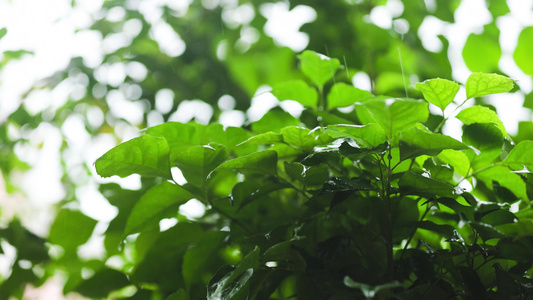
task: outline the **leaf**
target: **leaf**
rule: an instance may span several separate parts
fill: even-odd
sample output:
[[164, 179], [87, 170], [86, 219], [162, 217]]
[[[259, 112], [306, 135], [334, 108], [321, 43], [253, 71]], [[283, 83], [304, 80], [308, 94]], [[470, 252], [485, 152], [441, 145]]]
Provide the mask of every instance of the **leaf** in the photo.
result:
[[508, 136], [506, 130], [502, 122], [494, 111], [486, 107], [482, 106], [472, 106], [461, 111], [456, 117], [464, 123], [464, 124], [469, 125], [475, 123], [494, 123], [500, 130], [504, 136]]
[[438, 78], [427, 80], [421, 83], [416, 83], [416, 89], [422, 92], [423, 96], [428, 102], [433, 104], [440, 108], [443, 111], [454, 99], [456, 95], [460, 88], [460, 86], [455, 82]]
[[363, 103], [363, 106], [367, 108], [370, 114], [376, 122], [380, 125], [387, 135], [390, 140], [402, 132], [412, 127], [419, 122], [423, 122], [427, 120], [429, 113], [427, 102], [423, 102], [410, 99], [387, 99], [380, 98], [376, 99], [372, 99]]
[[507, 77], [496, 74], [492, 74], [482, 73], [476, 72], [478, 73], [472, 73], [467, 80], [466, 87], [467, 99], [488, 95], [507, 92], [513, 88], [514, 84], [513, 80]]
[[462, 53], [463, 58], [467, 66], [471, 71], [478, 72], [492, 72], [498, 69], [498, 64], [502, 53], [500, 44], [498, 40], [500, 32], [493, 22], [491, 25], [486, 25], [482, 34], [471, 33], [468, 37], [464, 46]]
[[168, 216], [175, 216], [179, 207], [193, 197], [189, 192], [177, 185], [169, 182], [162, 182], [147, 191], [133, 208], [131, 213], [127, 220], [124, 232], [124, 236], [143, 231], [157, 225], [160, 220]]
[[146, 134], [130, 140], [118, 145], [110, 150], [102, 156], [96, 160], [95, 165], [97, 173], [103, 177], [109, 177], [115, 175], [122, 177], [126, 177], [133, 174], [137, 174], [147, 177], [160, 177], [172, 179], [170, 168], [169, 155], [170, 151], [166, 139]]
[[403, 132], [400, 136], [399, 146], [400, 152], [400, 159], [403, 160], [423, 155], [436, 156], [443, 150], [449, 149], [458, 150], [468, 149], [468, 146], [448, 136], [437, 134], [422, 130], [416, 127], [415, 127]]
[[518, 38], [518, 42], [513, 54], [514, 60], [519, 68], [525, 73], [529, 75], [533, 75], [533, 62], [531, 59], [531, 50], [533, 47], [533, 26], [530, 26], [523, 29], [520, 34]]
[[266, 132], [261, 134], [255, 135], [240, 144], [250, 143], [257, 144], [271, 144], [284, 142], [281, 134], [280, 133], [270, 132]]
[[127, 286], [131, 284], [126, 275], [119, 271], [112, 269], [108, 268], [104, 268], [96, 272], [91, 278], [82, 280], [80, 285], [74, 289], [75, 291], [87, 297], [93, 298], [107, 298], [108, 294], [113, 291], [120, 289]]
[[307, 50], [298, 56], [300, 60], [300, 67], [302, 71], [317, 87], [321, 87], [333, 77], [335, 73], [340, 67], [340, 63], [338, 59], [328, 57], [310, 50]]
[[304, 128], [300, 127], [290, 126], [291, 127], [286, 127], [281, 130], [284, 142], [296, 148], [307, 152], [311, 152], [315, 146], [324, 145], [332, 141], [332, 138], [328, 135], [319, 130], [310, 131], [309, 129]]
[[214, 260], [218, 255], [224, 240], [228, 234], [227, 232], [219, 231], [209, 232], [205, 235], [203, 237], [198, 244], [188, 249], [183, 257], [182, 273], [188, 290], [195, 283], [205, 284], [201, 280], [204, 275], [210, 275], [209, 272], [213, 267]]
[[359, 289], [367, 299], [373, 299], [379, 291], [384, 290], [386, 290], [402, 286], [398, 281], [394, 281], [392, 282], [374, 286], [354, 281], [350, 277], [346, 276], [345, 278], [344, 276], [344, 283], [347, 287]]
[[345, 141], [340, 145], [339, 149], [339, 153], [353, 161], [358, 161], [365, 157], [369, 155], [375, 154], [379, 154], [381, 155], [385, 153], [388, 148], [388, 143], [384, 143], [376, 147], [370, 148], [360, 148], [350, 144], [349, 142]]
[[228, 154], [225, 147], [221, 145], [212, 143], [213, 144], [202, 146], [192, 146], [181, 152], [175, 154], [174, 161], [175, 165], [180, 169], [187, 182], [198, 187], [204, 187], [208, 176], [216, 167], [226, 160]]
[[349, 125], [345, 124], [333, 125], [329, 126], [324, 130], [327, 134], [334, 138], [348, 138], [352, 139], [359, 145], [366, 148], [379, 146], [387, 141], [387, 137], [384, 131], [381, 126], [375, 123], [365, 125]]
[[261, 184], [253, 182], [240, 182], [233, 187], [232, 192], [230, 198], [240, 209], [253, 201], [269, 194], [275, 191], [282, 189], [289, 188], [290, 186], [289, 184], [276, 182], [268, 182]]
[[316, 89], [309, 86], [302, 80], [294, 80], [292, 81], [288, 81], [274, 85], [271, 92], [277, 99], [281, 101], [286, 100], [293, 100], [298, 102], [306, 107], [311, 107], [316, 108], [318, 101], [318, 94]]
[[255, 173], [273, 175], [277, 175], [277, 152], [272, 150], [266, 150], [257, 152], [244, 156], [239, 157], [225, 162], [213, 170], [209, 176], [210, 176], [215, 172], [222, 169], [237, 169], [244, 173]]
[[[496, 124], [486, 123], [474, 123], [470, 125], [464, 126], [463, 131], [462, 139], [464, 143], [468, 144], [480, 150], [494, 150], [500, 152], [503, 144], [503, 136], [501, 130], [494, 125]], [[480, 155], [487, 154], [488, 151], [482, 151]]]
[[452, 197], [456, 194], [454, 186], [444, 182], [431, 178], [425, 177], [421, 175], [411, 172], [405, 172], [399, 180], [398, 185], [402, 191], [412, 194], [417, 195], [430, 197], [435, 195], [447, 197]]
[[526, 191], [526, 185], [519, 174], [513, 173], [508, 167], [502, 166], [495, 166], [478, 173], [477, 177], [487, 182], [489, 186], [492, 186], [492, 180], [496, 181], [502, 186], [508, 189], [521, 199], [525, 201], [529, 201]]
[[[235, 295], [243, 289], [252, 277], [254, 271], [259, 265], [259, 255], [260, 249], [256, 246], [252, 251], [248, 253], [242, 261], [234, 269], [229, 272], [226, 271], [232, 267], [224, 267], [219, 270], [216, 275], [212, 278], [207, 287], [207, 300], [233, 300]], [[226, 273], [223, 275], [218, 273]]]
[[7, 33], [7, 29], [5, 28], [0, 28], [0, 39], [2, 39]]
[[58, 213], [50, 229], [49, 238], [50, 243], [59, 245], [68, 251], [74, 250], [79, 246], [87, 242], [91, 236], [96, 225], [97, 221], [89, 217], [78, 211], [66, 209], [62, 209]]
[[257, 133], [274, 132], [279, 133], [282, 128], [289, 126], [296, 126], [300, 125], [300, 121], [287, 112], [283, 110], [279, 107], [275, 107], [267, 112], [261, 119], [251, 124], [252, 131]]
[[525, 165], [530, 171], [533, 171], [533, 141], [529, 140], [526, 140], [519, 143], [510, 151], [508, 155], [503, 162], [508, 165], [511, 169], [516, 170], [522, 170]]
[[437, 156], [440, 160], [452, 166], [457, 173], [466, 178], [470, 169], [470, 162], [467, 156], [464, 152], [460, 151], [452, 150], [444, 150]]
[[327, 96], [327, 108], [332, 109], [340, 107], [346, 107], [352, 105], [356, 102], [361, 102], [373, 97], [372, 93], [367, 91], [356, 88], [352, 85], [341, 82], [333, 85]]

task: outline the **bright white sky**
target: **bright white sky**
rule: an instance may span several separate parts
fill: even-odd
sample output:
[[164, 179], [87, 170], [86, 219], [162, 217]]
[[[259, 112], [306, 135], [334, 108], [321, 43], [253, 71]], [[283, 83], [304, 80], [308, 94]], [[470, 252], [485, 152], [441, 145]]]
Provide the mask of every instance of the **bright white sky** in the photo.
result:
[[[95, 66], [99, 65], [105, 52], [110, 52], [126, 43], [139, 31], [139, 24], [134, 21], [128, 23], [126, 33], [103, 38], [97, 32], [85, 30], [92, 22], [96, 13], [101, 7], [103, 0], [78, 0], [76, 8], [70, 6], [70, 0], [0, 0], [0, 28], [7, 27], [8, 33], [0, 42], [0, 51], [25, 49], [35, 53], [21, 60], [12, 62], [0, 72], [0, 122], [5, 121], [6, 117], [22, 103], [21, 95], [38, 80], [66, 67], [71, 57], [82, 56], [88, 64]], [[62, 140], [61, 133], [65, 135], [70, 147], [69, 153], [72, 175], [81, 172], [79, 165], [85, 163], [91, 167], [96, 158], [116, 144], [113, 137], [104, 135], [93, 141], [84, 128], [80, 115], [73, 114], [60, 130], [45, 123], [29, 136], [32, 146], [16, 149], [18, 154], [34, 166], [32, 170], [19, 176], [19, 180], [24, 189], [31, 204], [29, 226], [40, 234], [45, 235], [47, 226], [42, 226], [43, 222], [50, 222], [50, 215], [45, 208], [65, 196], [60, 183], [59, 150]], [[434, 18], [427, 18], [419, 31], [425, 47], [437, 51], [442, 47], [436, 36], [443, 33], [450, 41], [449, 55], [454, 66], [454, 80], [464, 83], [470, 73], [462, 61], [461, 53], [465, 40], [471, 32], [479, 32], [491, 19], [483, 0], [464, 0], [456, 13], [457, 24], [448, 24]], [[290, 11], [285, 3], [263, 5], [260, 10], [261, 14], [269, 18], [264, 29], [279, 44], [301, 51], [307, 46], [308, 36], [297, 31], [303, 23], [312, 22], [316, 17], [316, 12], [308, 6], [299, 6]], [[533, 25], [533, 0], [508, 0], [512, 15], [499, 19], [497, 24], [501, 31], [502, 50], [501, 69], [519, 81], [524, 92], [531, 92], [533, 85], [530, 77], [523, 74], [514, 63], [512, 55], [521, 28]], [[155, 28], [151, 34], [169, 56], [179, 56], [186, 46], [176, 33], [160, 20], [160, 6], [167, 2], [179, 12], [184, 13], [190, 0], [175, 1], [171, 0], [129, 0], [127, 4], [138, 8]], [[81, 186], [76, 194], [80, 201], [80, 209], [89, 216], [102, 221], [110, 221], [116, 212], [96, 190], [97, 182], [103, 181], [95, 177]], [[34, 113], [61, 106], [76, 91], [76, 81], [51, 90], [32, 94], [23, 104]], [[531, 116], [521, 109], [522, 101], [520, 95], [506, 94], [491, 98], [509, 132], [516, 133], [518, 120], [529, 120]], [[397, 31], [405, 30], [405, 22], [391, 20], [402, 12], [403, 6], [400, 0], [389, 0], [388, 5], [374, 9], [369, 20], [384, 28], [394, 27]], [[113, 85], [115, 81], [119, 84], [126, 73], [142, 77], [147, 71], [134, 65], [107, 65], [98, 70], [102, 79]], [[133, 123], [137, 123], [142, 112], [142, 104], [133, 104], [116, 93], [110, 95], [112, 109], [118, 112], [124, 110]], [[245, 5], [231, 6], [224, 13], [224, 21], [231, 26], [246, 24], [253, 18], [254, 11]], [[262, 98], [254, 97], [252, 108], [247, 114], [254, 119], [278, 101], [267, 94]], [[225, 117], [228, 122], [245, 119], [243, 113], [232, 110], [232, 99], [226, 97], [220, 100], [219, 105], [228, 107]], [[183, 102], [175, 116], [176, 120], [186, 120], [189, 112], [199, 111], [191, 108], [197, 101]], [[156, 109], [163, 114], [173, 96], [169, 91], [161, 91]], [[127, 139], [137, 135], [137, 129], [117, 123], [117, 131], [122, 139]], [[250, 28], [245, 33], [242, 42], [244, 48], [256, 38], [256, 32]], [[120, 19], [124, 12], [119, 8], [102, 17]], [[138, 177], [134, 177], [121, 181], [125, 186], [134, 187], [138, 185]], [[365, 76], [360, 74], [354, 81], [361, 89], [369, 85], [364, 82]], [[452, 123], [447, 129], [451, 135], [460, 124]], [[159, 113], [155, 112], [152, 119], [155, 124], [162, 120]], [[93, 111], [92, 115], [96, 120], [104, 118], [101, 112]], [[5, 206], [6, 196], [2, 196], [0, 187], [0, 205]], [[298, 111], [289, 102], [284, 105]], [[429, 6], [436, 0], [425, 0]], [[14, 130], [14, 136], [24, 134]], [[464, 89], [458, 96], [464, 98]], [[217, 0], [208, 1], [204, 3], [217, 3]], [[36, 146], [41, 144], [42, 148], [36, 151]], [[3, 209], [4, 217], [9, 214]]]

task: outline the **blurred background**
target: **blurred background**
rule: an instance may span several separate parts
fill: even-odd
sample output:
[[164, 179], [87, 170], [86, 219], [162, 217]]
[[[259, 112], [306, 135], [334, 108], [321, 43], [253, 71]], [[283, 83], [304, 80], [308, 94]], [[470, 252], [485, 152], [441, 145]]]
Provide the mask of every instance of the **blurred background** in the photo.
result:
[[[532, 112], [523, 108], [533, 108], [533, 0], [310, 0], [306, 1], [204, 0], [12, 0], [0, 0], [0, 30], [0, 58], [0, 277], [0, 295], [17, 295], [26, 299], [59, 299], [72, 269], [83, 270], [89, 260], [107, 264], [115, 254], [102, 235], [117, 213], [117, 205], [107, 201], [100, 185], [114, 182], [134, 191], [143, 186], [139, 177], [101, 179], [94, 174], [94, 161], [113, 146], [138, 135], [139, 130], [169, 121], [208, 123], [217, 122], [227, 126], [247, 126], [249, 122], [257, 120], [270, 108], [278, 106], [292, 114], [300, 115], [304, 108], [294, 101], [279, 102], [269, 91], [269, 86], [285, 80], [303, 78], [298, 69], [297, 55], [306, 48], [339, 59], [345, 68], [335, 78], [380, 95], [421, 97], [414, 87], [415, 82], [437, 77], [463, 82], [472, 72], [496, 72], [516, 79], [517, 86], [512, 92], [479, 100], [497, 110], [514, 141], [533, 137]], [[89, 229], [86, 240], [79, 241], [70, 259], [62, 259], [61, 242], [49, 233], [62, 211], [76, 211]], [[203, 207], [191, 202], [182, 209], [184, 214], [201, 214]], [[443, 130], [452, 136], [457, 124], [452, 123]], [[458, 104], [466, 97], [463, 89], [458, 95]]]

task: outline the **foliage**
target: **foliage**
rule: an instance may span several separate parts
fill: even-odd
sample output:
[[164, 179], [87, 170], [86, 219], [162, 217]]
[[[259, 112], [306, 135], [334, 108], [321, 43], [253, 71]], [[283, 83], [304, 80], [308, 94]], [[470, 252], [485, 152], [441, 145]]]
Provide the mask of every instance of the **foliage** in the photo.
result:
[[[83, 90], [81, 96], [72, 92], [60, 107], [50, 105], [37, 112], [21, 104], [0, 127], [0, 168], [9, 193], [20, 193], [15, 177], [32, 166], [16, 149], [39, 149], [42, 145], [33, 143], [29, 135], [47, 124], [61, 132], [71, 119], [81, 119], [84, 134], [94, 142], [111, 137], [122, 143], [99, 158], [94, 166], [101, 176], [141, 174], [141, 187], [131, 191], [113, 183], [100, 184], [99, 191], [119, 212], [108, 224], [81, 212], [77, 198], [82, 187], [93, 181], [90, 172], [94, 160], [86, 164], [71, 158], [79, 151], [67, 137], [60, 147], [65, 198], [56, 205], [57, 213], [46, 238], [36, 236], [17, 218], [1, 224], [0, 239], [4, 248], [11, 245], [16, 251], [10, 272], [0, 279], [0, 299], [22, 298], [27, 285], [40, 286], [52, 277], [64, 278], [63, 293], [77, 293], [89, 298], [125, 299], [327, 299], [530, 298], [532, 271], [531, 155], [532, 122], [521, 122], [517, 136], [508, 133], [493, 107], [485, 103], [485, 95], [510, 92], [523, 96], [513, 81], [498, 68], [502, 55], [497, 20], [510, 12], [505, 0], [486, 1], [493, 20], [480, 32], [470, 33], [462, 53], [466, 65], [473, 73], [463, 85], [442, 78], [452, 79], [447, 36], [435, 35], [442, 47], [429, 51], [418, 34], [424, 21], [431, 18], [453, 24], [455, 11], [461, 1], [410, 1], [272, 1], [192, 1], [185, 11], [169, 3], [153, 8], [135, 1], [105, 1], [90, 27], [79, 32], [97, 32], [104, 41], [125, 40], [124, 44], [107, 48], [97, 64], [75, 56], [68, 67], [35, 86], [28, 94], [59, 91], [70, 84]], [[306, 52], [294, 51], [267, 33], [269, 4], [295, 12], [304, 5], [313, 9], [317, 19], [300, 27], [310, 37]], [[263, 94], [265, 84], [279, 101], [294, 100], [304, 108], [301, 114], [290, 114], [277, 105], [257, 120], [251, 116], [254, 100]], [[525, 74], [531, 74], [531, 26], [522, 30], [512, 57]], [[199, 99], [214, 111], [207, 121], [192, 115], [182, 123], [171, 122], [190, 99]], [[184, 53], [171, 53], [155, 36], [163, 23], [185, 43]], [[376, 25], [368, 17], [394, 2], [401, 2], [403, 10], [395, 12], [389, 27]], [[102, 257], [85, 258], [79, 250], [98, 235], [105, 226]], [[228, 127], [218, 124], [227, 112], [239, 112], [246, 117], [242, 127]], [[115, 103], [117, 95], [142, 109], [139, 118], [123, 113]], [[463, 123], [461, 141], [441, 133], [449, 119]], [[187, 216], [181, 206], [200, 202], [207, 211], [200, 217]], [[368, 76], [371, 91], [356, 88], [352, 82], [355, 74]], [[157, 100], [164, 91], [174, 96], [170, 109], [161, 109]], [[5, 52], [0, 67], [28, 53], [24, 51]], [[220, 99], [229, 95], [236, 101], [233, 108], [222, 108]], [[231, 18], [240, 10], [254, 12], [248, 20]], [[524, 108], [533, 108], [532, 94], [525, 96]], [[123, 70], [118, 81], [110, 76], [109, 70]], [[138, 138], [125, 133], [146, 128]], [[95, 122], [94, 114], [104, 116]]]
[[[498, 299], [503, 295], [524, 299], [533, 296], [531, 226], [529, 199], [531, 183], [529, 173], [533, 151], [529, 141], [512, 144], [496, 114], [490, 109], [477, 105], [461, 110], [456, 117], [465, 124], [462, 142], [437, 132], [441, 125], [432, 130], [428, 129], [429, 104], [419, 100], [367, 95], [351, 98], [357, 109], [340, 124], [328, 122], [331, 111], [326, 111], [314, 101], [300, 101], [310, 113], [324, 117], [311, 122], [300, 117], [299, 124], [264, 133], [235, 127], [222, 128], [219, 124], [202, 125], [169, 122], [146, 130], [144, 134], [112, 149], [96, 161], [96, 170], [102, 176], [138, 174], [158, 177], [140, 199], [131, 199], [133, 208], [127, 217], [120, 217], [123, 237], [139, 232], [137, 239], [155, 240], [132, 263], [131, 284], [141, 287], [150, 284], [155, 292], [170, 299], [237, 299], [383, 299], [394, 297], [401, 299], [435, 298], [444, 299], [457, 297]], [[306, 94], [312, 98], [335, 99], [321, 92], [332, 76], [323, 75], [332, 59], [306, 50], [300, 57], [300, 66], [316, 90], [302, 81], [294, 88], [316, 92]], [[496, 74], [472, 73], [466, 84], [467, 98], [510, 91], [513, 80]], [[459, 89], [459, 84], [441, 79], [433, 79], [416, 85], [432, 103], [444, 111]], [[199, 200], [208, 209], [201, 218], [183, 219], [178, 207], [191, 199]], [[171, 166], [177, 166], [187, 182], [182, 184], [168, 178]], [[160, 232], [158, 222], [169, 217], [178, 218], [178, 224]], [[469, 166], [464, 174], [455, 171], [462, 163], [448, 155], [464, 155]], [[161, 258], [162, 244], [181, 245]], [[178, 138], [172, 133], [192, 127], [194, 134]], [[510, 211], [510, 205], [519, 201], [520, 217]], [[279, 123], [278, 116], [267, 113], [264, 117], [271, 123]], [[180, 239], [195, 232], [194, 239], [177, 242], [162, 239]], [[346, 85], [349, 94], [358, 94], [356, 88]], [[172, 275], [173, 282], [168, 277], [154, 276], [154, 272]], [[219, 139], [231, 131], [232, 140]], [[469, 192], [462, 183], [473, 187]], [[158, 142], [139, 143], [151, 139]]]

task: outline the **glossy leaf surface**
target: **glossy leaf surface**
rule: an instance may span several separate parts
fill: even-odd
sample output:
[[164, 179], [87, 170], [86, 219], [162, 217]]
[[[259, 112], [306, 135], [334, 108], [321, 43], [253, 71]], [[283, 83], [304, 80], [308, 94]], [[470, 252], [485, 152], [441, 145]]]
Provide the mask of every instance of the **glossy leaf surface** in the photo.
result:
[[170, 152], [169, 146], [166, 139], [149, 135], [143, 135], [123, 143], [110, 150], [98, 159], [95, 164], [96, 169], [99, 175], [103, 177], [109, 177], [115, 175], [122, 177], [126, 177], [133, 174], [137, 174], [149, 177], [163, 177], [171, 180], [169, 156]]

